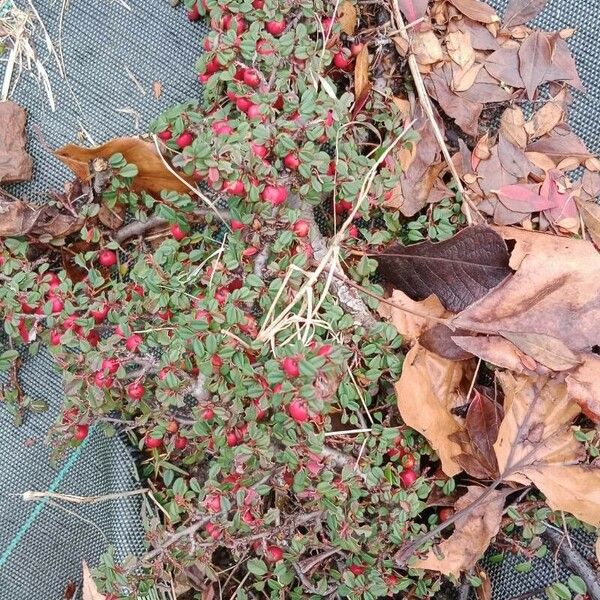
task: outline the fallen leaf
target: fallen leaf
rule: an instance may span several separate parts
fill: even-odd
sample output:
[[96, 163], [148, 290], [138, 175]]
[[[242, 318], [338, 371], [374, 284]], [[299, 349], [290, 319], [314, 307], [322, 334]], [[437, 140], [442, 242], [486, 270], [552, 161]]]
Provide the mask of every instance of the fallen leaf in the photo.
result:
[[486, 572], [478, 568], [477, 575], [482, 582], [478, 587], [474, 588], [475, 594], [477, 600], [493, 600], [493, 593], [492, 586], [490, 578]]
[[567, 103], [567, 90], [563, 89], [540, 108], [534, 114], [530, 121], [526, 124], [526, 129], [531, 138], [538, 138], [543, 136], [552, 131], [563, 120]]
[[463, 92], [468, 90], [473, 87], [481, 69], [484, 66], [481, 64], [475, 64], [469, 67], [453, 69], [452, 90], [455, 92]]
[[162, 85], [160, 81], [154, 81], [152, 85], [152, 89], [155, 99], [159, 99], [161, 97], [163, 88], [162, 89]]
[[341, 27], [342, 31], [348, 35], [353, 35], [356, 29], [357, 23], [357, 10], [353, 3], [349, 0], [344, 0], [340, 6], [338, 14], [338, 21]]
[[510, 0], [505, 12], [503, 20], [503, 24], [506, 28], [524, 24], [537, 16], [544, 8], [547, 4], [549, 0]]
[[595, 544], [595, 551], [596, 557], [599, 563], [600, 563], [600, 537], [598, 537]]
[[505, 46], [497, 50], [487, 57], [484, 66], [488, 73], [500, 82], [515, 88], [521, 88], [526, 87], [524, 83], [519, 70], [519, 46]]
[[463, 68], [470, 68], [475, 61], [475, 53], [470, 41], [470, 34], [457, 31], [446, 34], [446, 48], [451, 59], [458, 65]]
[[394, 244], [377, 256], [380, 272], [393, 287], [404, 292], [415, 300], [423, 300], [433, 293], [449, 311], [456, 312], [463, 309], [484, 296], [492, 289], [503, 281], [511, 272], [508, 266], [508, 252], [505, 242], [491, 228], [484, 226], [467, 227], [450, 239], [436, 243], [428, 241], [408, 246]]
[[33, 161], [26, 150], [27, 140], [25, 130], [27, 115], [26, 111], [15, 102], [4, 100], [0, 103], [0, 182], [9, 183], [30, 180], [32, 176]]
[[[413, 300], [399, 290], [394, 290], [390, 299], [396, 306], [392, 306], [384, 303], [379, 304], [378, 311], [381, 316], [391, 321], [394, 326], [402, 336], [410, 341], [416, 341], [420, 337], [422, 333], [436, 324], [436, 319], [447, 317], [448, 313], [444, 308], [437, 297], [432, 294], [427, 298], [418, 302]], [[398, 307], [406, 307], [405, 311]]]
[[518, 52], [519, 62], [519, 72], [523, 81], [529, 99], [533, 100], [537, 88], [544, 80], [546, 73], [550, 67], [552, 56], [552, 51], [550, 43], [547, 37], [542, 32], [535, 31], [523, 42]]
[[412, 39], [412, 50], [418, 63], [421, 65], [429, 65], [441, 61], [444, 57], [442, 47], [438, 38], [432, 29], [425, 31], [420, 31], [415, 33]]
[[475, 390], [466, 415], [465, 426], [471, 442], [474, 448], [482, 459], [483, 464], [491, 474], [496, 475], [498, 467], [496, 458], [493, 447], [497, 439], [499, 428], [504, 415], [501, 406], [493, 400]]
[[479, 0], [448, 0], [457, 10], [471, 19], [483, 23], [490, 24], [499, 21], [499, 18], [492, 7]]
[[104, 203], [102, 203], [97, 216], [100, 222], [108, 228], [113, 230], [117, 229], [123, 225], [125, 217], [125, 209], [123, 205], [117, 205], [111, 209]]
[[560, 378], [516, 376], [505, 372], [497, 373], [505, 394], [505, 417], [500, 427], [497, 441], [494, 446], [501, 475], [504, 480], [528, 485], [532, 483], [543, 493], [550, 508], [556, 511], [565, 511], [585, 522], [595, 526], [600, 525], [600, 468], [579, 462], [585, 458], [585, 449], [575, 438], [571, 429], [572, 421], [580, 412], [579, 406], [570, 400], [566, 384]]
[[[171, 190], [181, 193], [188, 193], [189, 189], [166, 168], [154, 145], [139, 138], [131, 137], [129, 138], [116, 138], [100, 146], [93, 148], [86, 148], [70, 144], [63, 147], [56, 151], [57, 157], [69, 167], [77, 176], [80, 180], [87, 181], [90, 177], [90, 162], [98, 158], [109, 159], [113, 154], [121, 153], [127, 162], [137, 165], [138, 173], [133, 182], [133, 190], [138, 192], [143, 191], [158, 195], [164, 190]], [[191, 185], [195, 184], [192, 179], [181, 174], [179, 175]]]
[[507, 208], [513, 211], [524, 213], [538, 212], [555, 206], [550, 200], [539, 195], [540, 184], [512, 184], [493, 191]]
[[460, 424], [450, 411], [463, 402], [459, 389], [466, 367], [463, 362], [450, 361], [426, 350], [417, 343], [406, 355], [401, 376], [395, 387], [399, 409], [403, 422], [420, 432], [427, 440], [440, 457], [443, 471], [450, 477], [462, 471], [454, 457], [462, 452], [460, 445], [448, 437], [462, 430]]
[[412, 23], [424, 17], [429, 3], [428, 0], [399, 0], [398, 4], [401, 11], [407, 20], [408, 24]]
[[512, 143], [523, 150], [527, 146], [528, 136], [525, 130], [525, 118], [522, 109], [518, 107], [508, 107], [503, 113], [500, 122], [500, 132]]
[[538, 333], [559, 339], [573, 351], [581, 351], [600, 343], [600, 257], [592, 244], [588, 242], [511, 228], [494, 228], [507, 240], [515, 240], [515, 246], [511, 254], [510, 265], [516, 272], [481, 299], [452, 319], [453, 326], [482, 333], [495, 334], [505, 331]]
[[467, 493], [458, 500], [455, 505], [455, 511], [465, 510], [465, 514], [456, 520], [454, 532], [446, 539], [430, 550], [425, 558], [420, 558], [410, 563], [411, 568], [428, 569], [450, 576], [459, 577], [461, 572], [472, 569], [488, 547], [491, 541], [499, 531], [506, 497], [506, 492], [495, 490], [489, 490], [485, 487], [467, 486]]
[[579, 77], [576, 65], [575, 60], [566, 41], [557, 34], [545, 34], [551, 38], [551, 46], [553, 47], [552, 62], [544, 77], [544, 82], [559, 81], [563, 82], [581, 91], [586, 91]]
[[516, 332], [498, 331], [501, 335], [510, 341], [523, 352], [538, 362], [554, 371], [561, 371], [568, 370], [580, 364], [581, 362], [578, 356], [573, 352], [559, 339], [548, 335], [536, 333], [520, 333]]
[[585, 224], [587, 232], [593, 241], [598, 246], [600, 246], [600, 206], [594, 201], [583, 201], [576, 198], [575, 200], [581, 216]]
[[571, 130], [566, 124], [562, 123], [554, 128], [549, 134], [528, 145], [527, 151], [537, 152], [545, 154], [556, 161], [571, 157], [575, 157], [583, 161], [593, 156], [588, 150], [583, 141], [575, 134]]
[[454, 335], [459, 335], [466, 332], [452, 330], [442, 323], [437, 323], [423, 332], [419, 338], [419, 343], [426, 349], [444, 358], [455, 361], [460, 360], [466, 360], [473, 357], [473, 354], [463, 349], [453, 341]]
[[97, 587], [92, 577], [87, 563], [83, 560], [82, 567], [83, 576], [82, 589], [82, 600], [105, 600], [106, 597], [98, 591]]
[[595, 422], [600, 424], [600, 357], [592, 354], [587, 354], [584, 358], [583, 363], [566, 377], [567, 389], [570, 397], [576, 401], [580, 406], [584, 414]]
[[365, 44], [356, 57], [354, 73], [355, 79], [354, 86], [355, 84], [355, 97], [356, 99], [360, 98], [370, 85], [369, 80], [369, 57], [368, 46]]

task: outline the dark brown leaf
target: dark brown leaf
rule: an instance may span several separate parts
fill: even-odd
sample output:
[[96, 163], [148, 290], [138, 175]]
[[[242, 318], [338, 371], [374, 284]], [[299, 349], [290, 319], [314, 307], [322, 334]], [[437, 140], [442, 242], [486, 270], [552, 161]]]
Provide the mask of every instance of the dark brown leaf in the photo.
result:
[[415, 300], [422, 300], [435, 293], [447, 310], [455, 312], [462, 310], [484, 296], [512, 273], [508, 265], [509, 255], [506, 245], [502, 238], [491, 229], [485, 226], [467, 227], [450, 239], [439, 243], [425, 242], [409, 246], [393, 245], [377, 256], [380, 272], [395, 288], [402, 291]]
[[524, 24], [538, 15], [544, 8], [547, 4], [549, 0], [510, 0], [504, 15], [503, 23], [506, 28]]
[[564, 82], [581, 91], [584, 91], [584, 87], [579, 77], [574, 57], [573, 56], [566, 41], [559, 37], [558, 34], [551, 34], [551, 45], [553, 48], [552, 62], [544, 77], [544, 82], [557, 81]]
[[25, 128], [27, 117], [26, 111], [17, 104], [11, 101], [2, 101], [0, 105], [0, 181], [6, 183], [22, 181], [31, 179], [32, 173], [32, 160], [26, 151], [26, 139]]
[[498, 22], [499, 18], [493, 8], [487, 4], [478, 0], [448, 0], [458, 11], [475, 21], [488, 24]]
[[473, 354], [463, 349], [453, 341], [452, 336], [459, 336], [466, 332], [450, 330], [446, 325], [438, 323], [423, 333], [419, 339], [419, 343], [426, 349], [450, 360], [465, 360], [473, 357]]
[[481, 455], [484, 460], [482, 462], [492, 473], [497, 472], [497, 462], [493, 447], [498, 435], [499, 426], [503, 418], [503, 411], [501, 406], [491, 399], [475, 390], [473, 399], [470, 404], [467, 413], [465, 425], [473, 446]]
[[497, 50], [487, 57], [484, 66], [490, 75], [499, 81], [516, 88], [521, 88], [526, 87], [524, 83], [519, 70], [519, 46], [506, 46]]
[[533, 100], [538, 86], [543, 82], [552, 62], [552, 48], [548, 37], [541, 32], [535, 31], [523, 42], [518, 52], [519, 62], [519, 72], [523, 81], [529, 99]]
[[566, 158], [573, 157], [580, 160], [584, 160], [592, 156], [582, 140], [575, 134], [571, 130], [566, 124], [560, 124], [553, 129], [550, 133], [527, 147], [527, 151], [537, 152], [548, 155], [549, 157], [558, 162]]

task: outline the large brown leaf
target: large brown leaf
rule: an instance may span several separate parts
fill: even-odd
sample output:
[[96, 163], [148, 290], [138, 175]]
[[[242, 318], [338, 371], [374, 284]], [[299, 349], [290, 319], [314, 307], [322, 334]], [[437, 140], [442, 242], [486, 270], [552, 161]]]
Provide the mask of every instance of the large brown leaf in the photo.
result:
[[547, 4], [549, 0], [510, 0], [505, 12], [503, 20], [503, 24], [506, 28], [524, 24], [538, 15], [544, 8]]
[[[132, 137], [128, 138], [116, 138], [100, 146], [93, 148], [86, 148], [70, 144], [63, 147], [56, 151], [57, 157], [67, 165], [77, 176], [81, 180], [88, 180], [90, 176], [90, 162], [98, 158], [108, 160], [113, 154], [121, 153], [128, 163], [136, 164], [139, 172], [134, 181], [133, 187], [134, 191], [145, 191], [151, 194], [159, 194], [164, 190], [170, 190], [182, 193], [188, 193], [190, 189], [168, 170], [153, 144], [139, 138]], [[193, 181], [185, 176], [180, 175], [192, 185]]]
[[459, 11], [466, 16], [475, 21], [488, 24], [498, 22], [499, 18], [493, 8], [487, 4], [478, 0], [448, 0], [448, 2], [454, 6]]
[[515, 240], [515, 246], [512, 252], [510, 266], [517, 271], [486, 296], [455, 317], [452, 322], [456, 327], [489, 334], [499, 334], [503, 332], [537, 333], [559, 339], [572, 351], [584, 350], [600, 343], [600, 257], [591, 243], [567, 238], [508, 228], [495, 228], [508, 240]]
[[585, 457], [585, 449], [576, 440], [571, 429], [572, 421], [580, 413], [580, 407], [570, 399], [564, 379], [560, 378], [515, 376], [509, 373], [498, 373], [505, 395], [505, 417], [500, 427], [497, 441], [494, 446], [502, 479], [528, 485], [532, 483], [544, 494], [551, 509], [565, 511], [586, 522], [596, 526], [600, 525], [600, 467], [580, 463]]
[[410, 246], [393, 245], [377, 256], [380, 271], [393, 287], [402, 291], [415, 300], [422, 300], [432, 294], [436, 295], [448, 310], [455, 312], [463, 309], [482, 297], [499, 284], [511, 273], [508, 263], [508, 250], [502, 238], [490, 228], [485, 226], [476, 226], [464, 229], [451, 239], [436, 244], [428, 241]]
[[432, 570], [448, 576], [452, 575], [458, 578], [461, 572], [472, 569], [488, 547], [492, 539], [498, 532], [500, 528], [506, 494], [505, 492], [474, 486], [468, 486], [467, 493], [456, 502], [455, 509], [459, 511], [465, 511], [463, 516], [459, 517], [455, 523], [455, 530], [449, 538], [441, 542], [434, 548], [430, 549], [426, 557], [411, 562], [410, 567]]
[[566, 381], [568, 393], [581, 407], [583, 413], [597, 423], [600, 423], [600, 357], [592, 354], [588, 354], [581, 365], [567, 376]]
[[552, 55], [552, 50], [549, 39], [541, 32], [535, 31], [523, 42], [518, 52], [519, 60], [519, 72], [524, 83], [529, 99], [533, 100], [537, 88], [544, 80], [546, 74], [551, 65]]

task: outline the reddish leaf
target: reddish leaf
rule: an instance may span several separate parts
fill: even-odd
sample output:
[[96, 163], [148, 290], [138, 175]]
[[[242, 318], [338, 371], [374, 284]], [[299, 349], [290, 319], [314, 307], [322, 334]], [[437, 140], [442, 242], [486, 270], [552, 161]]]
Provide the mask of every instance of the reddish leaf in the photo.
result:
[[466, 426], [471, 442], [476, 450], [481, 454], [485, 461], [485, 466], [490, 468], [489, 470], [493, 472], [497, 471], [497, 463], [494, 451], [493, 446], [496, 441], [500, 424], [503, 418], [503, 412], [501, 406], [491, 399], [475, 390], [473, 399], [469, 406], [466, 418]]
[[549, 0], [510, 0], [504, 15], [504, 27], [514, 27], [518, 25], [521, 25], [534, 18], [542, 11], [547, 4]]
[[519, 72], [524, 83], [529, 99], [533, 100], [538, 86], [544, 81], [546, 73], [550, 67], [552, 59], [552, 50], [550, 42], [547, 36], [540, 32], [535, 31], [531, 34], [522, 44], [518, 52], [519, 60]]
[[409, 23], [415, 22], [425, 16], [428, 5], [428, 0], [399, 0], [398, 4], [401, 11]]
[[494, 191], [502, 203], [511, 210], [523, 213], [529, 213], [542, 211], [556, 206], [555, 201], [549, 198], [541, 196], [538, 192], [539, 188], [539, 184], [518, 184], [514, 185], [508, 185]]
[[544, 82], [555, 81], [562, 81], [581, 91], [584, 91], [584, 87], [579, 77], [575, 61], [566, 41], [560, 38], [558, 34], [551, 34], [551, 45], [553, 49], [552, 63], [545, 75]]
[[453, 336], [460, 336], [467, 332], [460, 330], [452, 330], [443, 324], [439, 323], [425, 331], [420, 337], [419, 340], [420, 345], [444, 358], [455, 361], [466, 360], [473, 357], [473, 354], [463, 349], [453, 341]]
[[393, 245], [377, 256], [380, 271], [395, 289], [401, 290], [414, 300], [426, 299], [433, 292], [447, 309], [454, 312], [462, 310], [484, 296], [493, 288], [502, 282], [512, 272], [508, 265], [509, 254], [506, 245], [499, 235], [490, 228], [485, 226], [467, 227], [450, 239], [439, 243], [425, 242], [409, 246]]
[[558, 162], [566, 158], [573, 157], [584, 160], [592, 156], [583, 142], [578, 136], [574, 134], [566, 124], [560, 124], [553, 129], [548, 135], [533, 143], [527, 147], [527, 151], [537, 152], [548, 155], [549, 157]]
[[448, 0], [458, 11], [475, 21], [488, 24], [498, 22], [499, 18], [493, 8], [479, 0]]
[[519, 88], [525, 87], [524, 83], [519, 70], [519, 52], [518, 47], [509, 46], [500, 48], [488, 56], [484, 65], [489, 74], [498, 80], [512, 87]]

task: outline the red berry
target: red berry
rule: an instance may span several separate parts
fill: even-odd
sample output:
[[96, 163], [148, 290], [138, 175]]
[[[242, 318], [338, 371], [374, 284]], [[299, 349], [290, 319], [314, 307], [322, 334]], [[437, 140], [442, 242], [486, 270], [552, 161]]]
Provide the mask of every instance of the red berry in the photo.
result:
[[259, 252], [258, 248], [257, 248], [253, 246], [249, 246], [242, 251], [242, 257], [247, 258], [248, 258], [255, 255]]
[[210, 536], [211, 537], [216, 540], [217, 538], [218, 540], [221, 536], [221, 531], [217, 526], [212, 523], [207, 523], [205, 527], [205, 529]]
[[112, 250], [108, 249], [101, 249], [98, 255], [98, 263], [103, 267], [108, 268], [114, 266], [117, 262], [117, 257], [116, 253]]
[[351, 57], [347, 55], [344, 51], [340, 51], [334, 55], [333, 62], [336, 67], [344, 71], [348, 71], [352, 70], [352, 61]]
[[62, 336], [61, 333], [53, 329], [50, 333], [50, 344], [54, 346], [56, 346], [60, 345]]
[[351, 45], [350, 49], [352, 56], [357, 56], [362, 50], [364, 48], [364, 44], [360, 43], [355, 43]]
[[168, 129], [167, 129], [158, 133], [158, 137], [163, 141], [169, 141], [172, 137], [172, 132]]
[[228, 135], [233, 133], [233, 129], [226, 120], [221, 120], [219, 121], [215, 121], [212, 126], [212, 129], [214, 133], [220, 136], [223, 135]]
[[276, 37], [280, 36], [284, 32], [286, 28], [286, 23], [283, 17], [278, 21], [273, 20], [266, 23], [266, 30], [272, 35]]
[[187, 438], [177, 435], [174, 441], [174, 445], [175, 449], [180, 450], [184, 450], [187, 445], [188, 441]]
[[259, 55], [266, 56], [274, 55], [275, 51], [271, 45], [267, 40], [262, 39], [257, 42], [256, 50]]
[[247, 110], [245, 111], [249, 119], [259, 119], [264, 120], [265, 118], [262, 114], [260, 106], [256, 104], [251, 103]]
[[327, 17], [322, 20], [322, 25], [326, 35], [328, 36], [331, 32], [332, 28], [334, 24], [334, 19], [330, 17]]
[[447, 521], [453, 516], [454, 512], [453, 508], [449, 507], [444, 507], [439, 510], [438, 514], [440, 522], [443, 523]]
[[301, 238], [306, 237], [309, 233], [310, 227], [309, 223], [305, 220], [297, 220], [292, 226], [292, 230], [295, 234], [297, 236]]
[[359, 234], [359, 231], [357, 226], [353, 224], [349, 227], [348, 231], [348, 235], [352, 238], [357, 238]]
[[152, 449], [161, 447], [163, 442], [162, 438], [157, 438], [146, 435], [144, 439], [144, 443], [147, 448]]
[[263, 190], [262, 195], [262, 199], [266, 202], [268, 202], [274, 206], [280, 205], [286, 201], [288, 194], [287, 189], [283, 186], [267, 185]]
[[232, 181], [229, 181], [225, 183], [222, 190], [231, 195], [236, 196], [242, 196], [245, 192], [245, 188], [244, 183], [240, 180], [236, 180]]
[[204, 505], [208, 511], [213, 512], [220, 512], [221, 508], [221, 500], [219, 495], [215, 494], [210, 494], [205, 498]]
[[414, 470], [410, 469], [404, 469], [400, 474], [400, 478], [402, 485], [406, 488], [411, 487], [418, 478], [417, 474]]
[[127, 388], [127, 393], [130, 399], [135, 400], [135, 401], [139, 400], [143, 397], [145, 390], [143, 384], [139, 382], [132, 382]]
[[88, 435], [89, 431], [89, 425], [85, 424], [81, 424], [76, 426], [74, 436], [76, 440], [81, 441], [85, 439]]
[[126, 340], [125, 345], [126, 349], [132, 352], [136, 350], [143, 341], [143, 338], [138, 334], [131, 334]]
[[120, 364], [118, 360], [114, 358], [109, 358], [107, 359], [103, 359], [101, 366], [102, 371], [108, 372], [110, 374], [115, 374], [119, 368]]
[[187, 16], [190, 21], [196, 21], [200, 19], [200, 15], [199, 10], [197, 3], [195, 3], [192, 8], [188, 11]]
[[261, 79], [258, 73], [255, 69], [246, 69], [243, 76], [244, 83], [249, 86], [253, 88], [257, 88], [260, 84]]
[[51, 291], [52, 290], [53, 290], [60, 285], [61, 281], [57, 274], [53, 272], [52, 272], [45, 273], [49, 280], [48, 283]]
[[349, 571], [355, 576], [359, 576], [363, 574], [366, 568], [365, 566], [361, 565], [356, 565], [354, 564], [349, 567]]
[[264, 0], [253, 0], [252, 3], [252, 7], [256, 9], [262, 9], [264, 6]]
[[58, 313], [62, 311], [64, 307], [64, 303], [61, 299], [57, 297], [53, 297], [52, 299], [51, 297], [52, 311], [54, 313]]
[[88, 342], [94, 347], [96, 347], [100, 341], [100, 336], [96, 329], [92, 329], [87, 336], [87, 338]]
[[240, 442], [240, 441], [238, 437], [234, 431], [230, 431], [232, 432], [227, 433], [226, 440], [228, 446], [232, 447], [237, 446]]
[[265, 159], [269, 153], [268, 147], [267, 149], [266, 146], [253, 142], [251, 142], [250, 147], [251, 145], [252, 152], [257, 156], [262, 159]]
[[90, 313], [94, 320], [96, 324], [102, 323], [107, 317], [110, 310], [110, 306], [108, 303], [104, 303], [99, 309], [90, 310]]
[[327, 344], [323, 344], [319, 349], [318, 348], [317, 355], [322, 356], [326, 356], [330, 355], [333, 349], [331, 345]]
[[308, 409], [305, 401], [301, 399], [295, 399], [289, 404], [288, 411], [290, 415], [296, 422], [301, 423], [308, 421], [309, 417]]
[[94, 376], [94, 382], [97, 387], [102, 388], [108, 388], [112, 387], [113, 382], [113, 378], [108, 374], [103, 371], [97, 371]]
[[232, 219], [230, 224], [233, 231], [237, 231], [242, 230], [245, 228], [244, 224], [238, 220], [234, 219]]
[[284, 552], [279, 546], [271, 545], [265, 549], [264, 556], [265, 560], [270, 563], [275, 563], [280, 561], [283, 557]]
[[214, 369], [218, 371], [223, 365], [223, 361], [221, 357], [219, 355], [215, 354], [214, 354], [211, 359], [211, 363]]
[[412, 469], [415, 465], [415, 459], [413, 455], [411, 454], [407, 454], [402, 458], [401, 463], [405, 469]]
[[295, 154], [291, 153], [288, 153], [284, 158], [283, 162], [286, 168], [290, 169], [291, 170], [297, 170], [300, 165], [300, 162], [298, 158]]
[[184, 148], [192, 144], [194, 137], [192, 133], [187, 131], [184, 131], [176, 140], [177, 145], [181, 148]]
[[250, 107], [254, 106], [253, 104], [248, 98], [244, 97], [237, 97], [235, 101], [236, 107], [242, 112], [247, 113], [250, 108]]
[[282, 369], [287, 377], [297, 377], [300, 373], [297, 360], [291, 357], [285, 357], [281, 364]]
[[184, 239], [187, 235], [181, 228], [178, 224], [176, 224], [172, 226], [170, 231], [172, 235], [175, 240], [180, 241]]
[[211, 408], [207, 408], [202, 411], [201, 416], [202, 419], [208, 421], [213, 419], [214, 417], [214, 412]]

